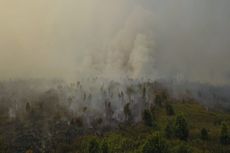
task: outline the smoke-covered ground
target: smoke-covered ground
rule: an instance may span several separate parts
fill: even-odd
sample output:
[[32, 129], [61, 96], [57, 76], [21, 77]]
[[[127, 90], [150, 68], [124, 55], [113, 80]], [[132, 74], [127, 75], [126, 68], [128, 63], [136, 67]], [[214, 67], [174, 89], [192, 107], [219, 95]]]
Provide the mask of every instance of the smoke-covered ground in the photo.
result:
[[144, 110], [154, 110], [156, 105], [165, 105], [176, 102], [201, 102], [207, 110], [229, 111], [229, 102], [230, 98], [228, 93], [230, 86], [216, 86], [187, 82], [165, 81], [161, 80], [155, 81], [147, 80], [149, 81], [127, 79], [122, 82], [118, 82], [100, 78], [89, 78], [73, 83], [68, 83], [58, 80], [13, 80], [0, 82], [0, 113], [1, 119], [0, 129], [2, 144], [5, 148], [0, 148], [8, 153], [14, 152], [23, 153], [30, 148], [35, 152], [54, 152], [58, 149], [60, 144], [72, 144], [76, 138], [92, 133], [99, 136], [108, 131], [119, 129], [122, 124], [135, 125], [141, 123]]
[[163, 80], [154, 81], [149, 80], [144, 82], [140, 80], [127, 79], [123, 82], [119, 82], [98, 78], [89, 78], [73, 83], [67, 83], [63, 81], [55, 80], [52, 81], [48, 80], [19, 80], [0, 82], [0, 100], [1, 112], [10, 119], [14, 119], [23, 118], [28, 108], [35, 111], [42, 111], [42, 109], [47, 109], [46, 111], [53, 117], [59, 114], [64, 120], [69, 121], [74, 118], [83, 118], [85, 127], [92, 127], [92, 122], [96, 119], [103, 119], [104, 124], [109, 123], [111, 126], [111, 122], [118, 123], [124, 122], [128, 119], [123, 109], [127, 106], [132, 110], [132, 121], [137, 122], [141, 121], [141, 116], [144, 109], [147, 109], [155, 105], [156, 96], [163, 93], [175, 100], [186, 99], [184, 100], [193, 99], [201, 103], [208, 108], [212, 109], [229, 111], [230, 99], [228, 92], [230, 88], [229, 86], [214, 86], [206, 84], [201, 84], [189, 82], [163, 81]]

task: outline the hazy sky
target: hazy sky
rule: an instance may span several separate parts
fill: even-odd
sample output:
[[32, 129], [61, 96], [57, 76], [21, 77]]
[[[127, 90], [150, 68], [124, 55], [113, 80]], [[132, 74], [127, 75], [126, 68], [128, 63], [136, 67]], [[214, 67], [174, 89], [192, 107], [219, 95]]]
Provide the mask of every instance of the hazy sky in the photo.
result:
[[182, 78], [197, 81], [215, 83], [230, 83], [230, 18], [230, 0], [224, 0], [124, 0], [41, 0], [37, 1], [25, 0], [0, 0], [0, 79], [15, 78], [56, 78], [73, 79], [82, 76], [100, 75], [113, 78], [116, 77], [126, 76], [134, 78], [146, 77], [153, 78]]

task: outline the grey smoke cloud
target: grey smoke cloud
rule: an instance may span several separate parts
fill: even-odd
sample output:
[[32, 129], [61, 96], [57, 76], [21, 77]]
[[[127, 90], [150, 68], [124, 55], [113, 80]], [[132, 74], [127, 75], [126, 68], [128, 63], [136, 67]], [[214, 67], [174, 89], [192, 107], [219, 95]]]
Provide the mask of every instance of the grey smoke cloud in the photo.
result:
[[224, 0], [220, 1], [199, 1], [195, 0], [191, 1], [177, 1], [171, 1], [171, 5], [169, 5], [167, 10], [172, 13], [161, 13], [164, 11], [160, 10], [159, 11], [161, 15], [157, 15], [159, 17], [159, 27], [157, 31], [160, 37], [158, 42], [161, 49], [159, 53], [160, 59], [169, 64], [157, 64], [164, 73], [169, 75], [171, 74], [176, 75], [182, 73], [184, 78], [201, 82], [224, 83], [229, 83], [229, 79], [227, 78], [226, 73], [229, 72], [229, 65], [228, 58], [230, 57], [229, 46], [229, 40], [228, 36], [230, 32], [229, 28], [230, 22], [228, 18], [230, 13], [227, 8], [230, 3]]
[[162, 78], [182, 78], [187, 80], [220, 84], [230, 83], [229, 72], [230, 74], [230, 64], [229, 60], [230, 54], [229, 38], [230, 30], [229, 10], [230, 2], [227, 0], [214, 1], [216, 0], [145, 0], [141, 1], [123, 0], [80, 0], [76, 1], [72, 0], [63, 1], [59, 0], [43, 0], [36, 2], [32, 2], [28, 0], [11, 2], [11, 1], [2, 0], [0, 7], [0, 79], [15, 78], [52, 78], [75, 79], [80, 77], [93, 76], [99, 76], [111, 78], [129, 77], [134, 78], [138, 78], [145, 77], [153, 79]]

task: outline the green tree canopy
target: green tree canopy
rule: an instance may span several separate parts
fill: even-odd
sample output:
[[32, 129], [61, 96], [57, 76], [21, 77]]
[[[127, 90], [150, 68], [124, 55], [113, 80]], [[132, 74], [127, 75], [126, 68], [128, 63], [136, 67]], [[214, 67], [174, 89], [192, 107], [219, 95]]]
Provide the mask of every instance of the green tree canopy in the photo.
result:
[[206, 141], [210, 138], [209, 137], [208, 130], [204, 128], [202, 128], [200, 132], [200, 136], [201, 140]]
[[220, 135], [220, 143], [224, 145], [226, 145], [230, 144], [230, 136], [228, 132], [228, 128], [225, 122], [224, 124], [223, 122]]
[[97, 139], [93, 139], [89, 142], [88, 149], [88, 153], [100, 153], [100, 149], [99, 144], [96, 140]]
[[142, 118], [146, 126], [152, 127], [156, 127], [156, 122], [155, 122], [152, 114], [151, 111], [150, 111], [146, 109], [146, 110], [143, 111]]
[[183, 114], [179, 114], [181, 115], [177, 115], [175, 123], [175, 136], [180, 139], [183, 140], [187, 140], [187, 139], [189, 135], [188, 123], [187, 122]]
[[142, 152], [143, 153], [169, 153], [169, 149], [168, 145], [165, 140], [161, 137], [159, 133], [157, 133], [155, 134], [147, 140], [143, 147]]

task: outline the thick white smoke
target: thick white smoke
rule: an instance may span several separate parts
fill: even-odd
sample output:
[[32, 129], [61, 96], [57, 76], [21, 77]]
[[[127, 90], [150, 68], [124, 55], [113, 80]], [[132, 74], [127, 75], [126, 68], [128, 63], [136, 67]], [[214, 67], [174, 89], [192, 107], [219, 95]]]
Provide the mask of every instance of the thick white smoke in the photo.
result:
[[122, 29], [118, 31], [118, 32], [108, 45], [107, 52], [105, 72], [105, 76], [116, 77], [120, 77], [124, 76], [129, 78], [138, 79], [141, 77], [147, 77], [152, 78], [156, 76], [156, 71], [154, 68], [154, 54], [155, 50], [154, 49], [153, 28], [153, 15], [149, 12], [139, 7], [134, 9], [128, 17]]

